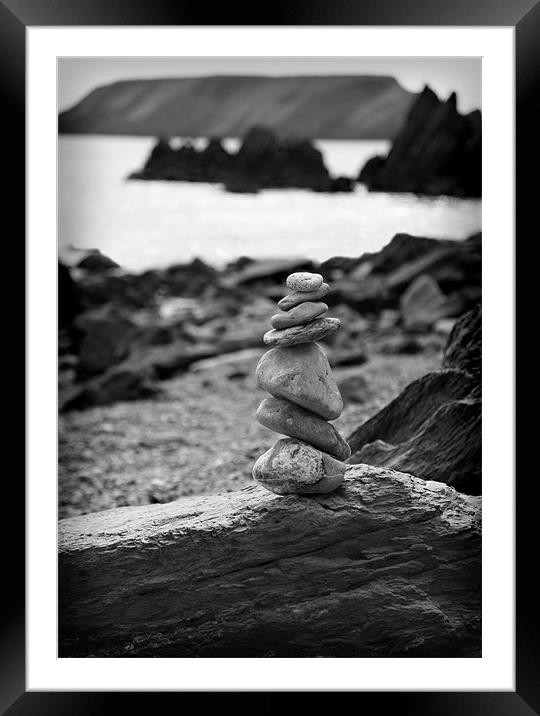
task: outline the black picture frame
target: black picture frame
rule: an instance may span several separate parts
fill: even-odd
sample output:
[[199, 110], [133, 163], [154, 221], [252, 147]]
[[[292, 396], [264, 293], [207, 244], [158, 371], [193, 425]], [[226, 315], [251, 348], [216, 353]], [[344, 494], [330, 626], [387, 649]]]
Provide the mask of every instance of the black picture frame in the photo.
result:
[[[24, 231], [24, 188], [25, 188], [23, 148], [25, 146], [25, 27], [32, 26], [160, 25], [204, 26], [205, 25], [514, 26], [516, 68], [516, 245], [518, 235], [525, 241], [525, 234], [535, 223], [531, 214], [538, 200], [533, 182], [528, 183], [529, 169], [532, 177], [538, 164], [538, 87], [540, 87], [540, 5], [537, 0], [349, 0], [274, 3], [263, 13], [254, 5], [228, 3], [211, 11], [201, 3], [190, 5], [179, 0], [0, 0], [0, 87], [6, 148], [3, 150], [4, 160], [9, 162], [10, 201], [4, 202], [5, 226], [22, 235]], [[536, 590], [533, 588], [534, 573], [528, 555], [537, 541], [536, 501], [530, 499], [529, 484], [516, 486], [516, 645], [515, 645], [516, 690], [514, 692], [354, 692], [357, 706], [392, 709], [401, 714], [527, 716], [540, 713], [540, 642]], [[5, 545], [14, 558], [8, 582], [4, 581], [5, 606], [0, 640], [0, 709], [11, 716], [23, 714], [100, 714], [130, 708], [150, 708], [156, 713], [176, 711], [181, 703], [186, 708], [186, 693], [75, 692], [27, 692], [25, 687], [25, 533], [24, 533], [24, 480], [10, 471], [10, 479], [4, 482], [5, 502], [15, 519]], [[283, 701], [306, 696], [273, 692], [261, 699], [259, 693], [248, 693], [242, 700], [244, 708], [268, 711]], [[214, 706], [221, 709], [238, 702], [232, 694], [202, 693], [201, 706]], [[24, 243], [21, 237], [10, 237], [10, 252], [18, 253], [24, 264]], [[521, 426], [520, 436], [523, 444], [534, 444], [530, 426]], [[327, 699], [336, 695], [316, 694], [323, 708]], [[161, 705], [163, 698], [173, 702], [169, 709]], [[12, 151], [12, 157], [6, 160], [6, 151]]]

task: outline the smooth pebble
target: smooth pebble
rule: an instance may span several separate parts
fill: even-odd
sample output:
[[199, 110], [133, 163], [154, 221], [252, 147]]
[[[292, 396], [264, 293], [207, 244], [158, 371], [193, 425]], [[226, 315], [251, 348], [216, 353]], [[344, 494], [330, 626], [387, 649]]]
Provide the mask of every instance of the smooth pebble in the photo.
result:
[[305, 324], [325, 314], [328, 310], [327, 304], [320, 302], [304, 302], [288, 311], [279, 313], [272, 316], [270, 322], [273, 328], [278, 329], [282, 329]]
[[297, 291], [304, 292], [316, 290], [323, 284], [323, 279], [322, 275], [316, 273], [302, 272], [297, 272], [289, 275], [286, 281], [287, 287], [293, 291]]
[[278, 308], [284, 311], [287, 311], [302, 303], [310, 301], [317, 301], [327, 295], [329, 291], [329, 286], [327, 283], [323, 283], [319, 288], [313, 291], [296, 291], [287, 295], [278, 302]]
[[341, 324], [339, 319], [335, 318], [319, 318], [305, 324], [283, 329], [272, 329], [263, 335], [263, 340], [265, 344], [286, 347], [294, 346], [299, 344], [310, 343], [321, 339], [336, 332], [339, 328]]
[[326, 421], [314, 413], [282, 398], [270, 397], [262, 401], [256, 413], [256, 418], [260, 424], [275, 432], [306, 442], [320, 450], [342, 460], [348, 459], [351, 454], [350, 447], [331, 423]]
[[289, 438], [285, 438], [276, 442], [271, 448], [258, 458], [252, 470], [253, 478], [267, 489], [277, 494], [314, 494], [331, 492], [343, 484], [346, 464], [318, 450], [305, 442]]
[[308, 343], [288, 348], [280, 347], [267, 351], [260, 359], [256, 369], [256, 376], [259, 387], [276, 397], [282, 397], [318, 415], [326, 420], [335, 420], [343, 411], [343, 401], [325, 354], [317, 343]]

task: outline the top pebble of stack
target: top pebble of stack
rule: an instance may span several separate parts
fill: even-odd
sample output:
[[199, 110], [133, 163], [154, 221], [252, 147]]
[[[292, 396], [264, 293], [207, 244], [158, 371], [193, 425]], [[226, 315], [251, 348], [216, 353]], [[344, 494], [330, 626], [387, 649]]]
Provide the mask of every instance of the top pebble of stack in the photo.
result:
[[323, 283], [323, 276], [317, 273], [297, 272], [289, 275], [286, 282], [287, 287], [293, 291], [308, 292], [319, 289]]

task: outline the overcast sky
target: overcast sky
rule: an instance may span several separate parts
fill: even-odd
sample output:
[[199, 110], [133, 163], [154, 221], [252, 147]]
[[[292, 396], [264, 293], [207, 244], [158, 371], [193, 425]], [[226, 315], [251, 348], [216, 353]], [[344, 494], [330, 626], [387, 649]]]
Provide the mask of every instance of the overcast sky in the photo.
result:
[[131, 79], [200, 76], [221, 74], [302, 75], [312, 74], [321, 75], [345, 74], [350, 75], [389, 75], [395, 77], [405, 89], [418, 93], [426, 83], [444, 100], [454, 90], [457, 94], [459, 111], [466, 112], [481, 108], [481, 58], [384, 58], [354, 57], [332, 58], [316, 57], [292, 58], [273, 57], [182, 58], [58, 58], [58, 108], [62, 110], [72, 106], [96, 87], [120, 80]]

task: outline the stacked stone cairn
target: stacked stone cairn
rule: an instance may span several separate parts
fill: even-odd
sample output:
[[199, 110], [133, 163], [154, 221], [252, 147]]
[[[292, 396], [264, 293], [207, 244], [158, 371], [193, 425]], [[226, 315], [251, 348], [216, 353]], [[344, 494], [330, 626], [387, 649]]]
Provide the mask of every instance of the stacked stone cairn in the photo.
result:
[[340, 328], [340, 319], [325, 317], [329, 307], [322, 301], [330, 289], [320, 274], [300, 272], [291, 274], [285, 283], [292, 292], [277, 303], [280, 311], [271, 318], [272, 329], [263, 336], [264, 344], [275, 346], [261, 357], [256, 370], [257, 384], [272, 396], [262, 401], [256, 413], [257, 422], [278, 433], [289, 437], [279, 440], [255, 462], [252, 473], [255, 480], [269, 490], [280, 495], [293, 493], [304, 494], [329, 493], [343, 484], [346, 466], [344, 461], [350, 456], [350, 447], [329, 421], [338, 418], [343, 408], [343, 401], [331, 371], [327, 357], [316, 341], [332, 334]]

